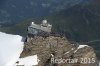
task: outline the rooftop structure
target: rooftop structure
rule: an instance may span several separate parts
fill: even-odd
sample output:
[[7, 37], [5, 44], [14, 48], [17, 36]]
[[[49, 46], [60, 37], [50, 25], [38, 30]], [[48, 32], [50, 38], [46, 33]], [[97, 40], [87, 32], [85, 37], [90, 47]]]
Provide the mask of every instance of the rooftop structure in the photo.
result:
[[42, 23], [43, 24], [35, 24], [33, 21], [31, 24], [28, 28], [28, 33], [31, 34], [37, 34], [43, 32], [45, 32], [50, 33], [52, 28], [52, 24], [51, 26], [48, 22], [47, 24], [47, 20], [43, 20]]

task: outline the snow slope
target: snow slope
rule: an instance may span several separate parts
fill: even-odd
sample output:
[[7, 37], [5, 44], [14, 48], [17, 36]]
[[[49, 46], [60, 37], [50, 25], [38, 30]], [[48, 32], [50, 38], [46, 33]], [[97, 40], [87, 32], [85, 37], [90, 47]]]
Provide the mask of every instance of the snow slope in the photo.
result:
[[23, 49], [23, 46], [24, 42], [22, 42], [22, 37], [18, 35], [13, 35], [0, 32], [0, 66], [13, 66], [13, 65], [18, 59]]
[[[22, 41], [22, 37], [18, 35], [13, 35], [0, 32], [0, 66], [14, 66], [21, 65], [28, 66], [33, 65], [37, 65], [39, 61], [38, 58], [38, 56], [36, 55], [30, 56], [23, 58], [19, 58], [21, 53], [22, 53], [24, 45], [24, 42]], [[17, 62], [19, 63], [16, 63]]]
[[74, 53], [78, 51], [80, 49], [86, 47], [90, 47], [87, 45], [79, 45], [79, 48], [78, 46], [77, 51], [76, 49]]
[[34, 56], [30, 56], [23, 58], [19, 58], [18, 62], [17, 60], [18, 64], [17, 62], [14, 66], [22, 65], [27, 66], [38, 65], [39, 60], [37, 55], [32, 55]]

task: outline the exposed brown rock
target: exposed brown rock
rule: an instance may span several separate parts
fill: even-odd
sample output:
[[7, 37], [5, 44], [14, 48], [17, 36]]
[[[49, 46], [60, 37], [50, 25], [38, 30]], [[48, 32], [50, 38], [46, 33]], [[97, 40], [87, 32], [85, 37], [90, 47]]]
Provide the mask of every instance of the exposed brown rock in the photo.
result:
[[[21, 55], [21, 57], [24, 57], [37, 54], [39, 58], [40, 62], [39, 62], [38, 66], [100, 66], [97, 64], [97, 60], [96, 55], [92, 47], [88, 46], [82, 47], [84, 48], [77, 49], [79, 45], [77, 44], [72, 44], [64, 37], [57, 37], [53, 36], [45, 37], [46, 38], [39, 36], [35, 36], [33, 39], [32, 37], [27, 39], [30, 41], [26, 42], [25, 41], [25, 46], [23, 51]], [[69, 61], [66, 62], [68, 63], [51, 63], [52, 58], [53, 59], [74, 59], [75, 60], [76, 58], [77, 62], [75, 63], [69, 63]], [[86, 59], [88, 60], [86, 64], [85, 61], [81, 60], [84, 59], [84, 60]], [[70, 60], [72, 61], [74, 60]]]

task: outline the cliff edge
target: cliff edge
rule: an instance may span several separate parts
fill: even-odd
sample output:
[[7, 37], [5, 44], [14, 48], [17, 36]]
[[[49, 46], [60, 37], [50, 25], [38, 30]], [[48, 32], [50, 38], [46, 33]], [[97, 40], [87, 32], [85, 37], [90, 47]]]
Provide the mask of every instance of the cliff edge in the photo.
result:
[[39, 61], [37, 66], [99, 66], [98, 64], [96, 55], [93, 48], [87, 45], [85, 45], [73, 44], [68, 41], [67, 38], [58, 36], [50, 36], [46, 37], [40, 36], [36, 36], [32, 37], [28, 37], [28, 42], [25, 42], [24, 50], [23, 51], [20, 57], [22, 58], [25, 57], [35, 55], [37, 54]]

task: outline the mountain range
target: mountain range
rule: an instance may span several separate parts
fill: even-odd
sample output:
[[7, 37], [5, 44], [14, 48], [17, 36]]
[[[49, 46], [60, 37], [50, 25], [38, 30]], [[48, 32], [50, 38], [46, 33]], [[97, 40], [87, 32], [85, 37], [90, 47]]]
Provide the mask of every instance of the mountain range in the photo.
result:
[[38, 18], [36, 19], [48, 16], [56, 12], [60, 11], [64, 9], [67, 9], [71, 7], [76, 5], [77, 4], [86, 2], [84, 3], [87, 3], [92, 0], [23, 0], [25, 1], [21, 0], [8, 0], [10, 1], [6, 0], [1, 0], [0, 3], [0, 25], [5, 26], [10, 26], [14, 24], [18, 23], [31, 18]]
[[[67, 1], [62, 0], [32, 0], [34, 1], [35, 2], [31, 2], [29, 1], [33, 1], [31, 0], [27, 0], [18, 2], [18, 0], [10, 0], [9, 3], [13, 2], [14, 4], [15, 2], [16, 6], [13, 5], [13, 7], [5, 5], [6, 8], [7, 6], [8, 11], [11, 16], [12, 17], [7, 17], [13, 21], [9, 23], [9, 21], [2, 17], [2, 14], [0, 17], [1, 23], [3, 26], [1, 25], [0, 31], [6, 32], [8, 33], [17, 34], [25, 36], [27, 35], [27, 28], [33, 20], [35, 23], [39, 23], [42, 21], [40, 20], [47, 19], [53, 26], [53, 31], [59, 33], [63, 33], [70, 41], [74, 41], [83, 43], [87, 43], [90, 45], [93, 46], [97, 53], [98, 57], [100, 56], [100, 48], [99, 50], [100, 44], [99, 46], [99, 41], [96, 41], [100, 39], [100, 21], [100, 1], [98, 0], [69, 0], [71, 1], [65, 0]], [[0, 13], [5, 15], [6, 11], [2, 11], [1, 9], [2, 13]], [[26, 4], [26, 3], [30, 3], [29, 2], [35, 6], [29, 6], [31, 4]], [[7, 20], [4, 22], [8, 21], [6, 22], [8, 23], [3, 23], [2, 20]], [[89, 43], [88, 42], [90, 41], [94, 41], [95, 42]], [[4, 7], [2, 3], [0, 7]], [[23, 18], [19, 17], [23, 15], [25, 18], [21, 17]], [[6, 2], [2, 1], [3, 3], [7, 2], [6, 0], [4, 1]], [[24, 6], [28, 5], [27, 6], [27, 7]], [[16, 9], [13, 9], [14, 8]], [[21, 13], [22, 12], [24, 13]], [[12, 25], [13, 24], [15, 25]]]

